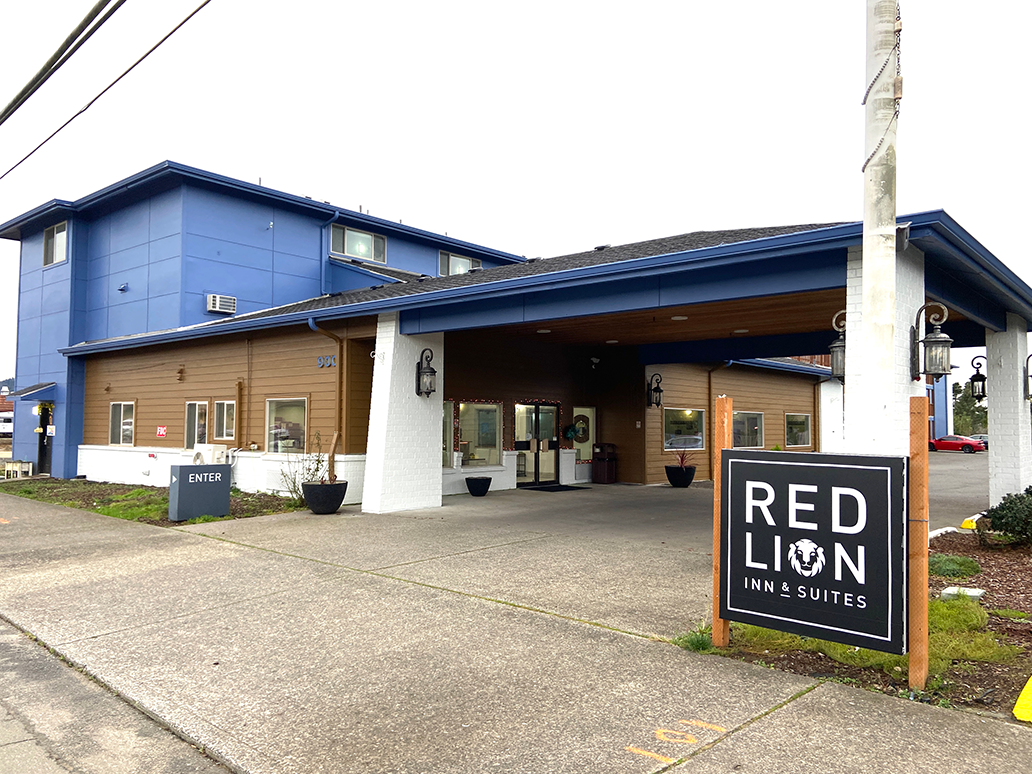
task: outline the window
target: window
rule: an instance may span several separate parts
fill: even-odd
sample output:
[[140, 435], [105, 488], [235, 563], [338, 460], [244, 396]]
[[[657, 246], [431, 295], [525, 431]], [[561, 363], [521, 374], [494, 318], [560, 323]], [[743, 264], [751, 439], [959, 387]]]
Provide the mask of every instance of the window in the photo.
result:
[[664, 408], [664, 450], [705, 449], [705, 411], [696, 409], [686, 409]]
[[307, 398], [289, 398], [287, 399], [267, 399], [267, 451], [274, 452], [303, 453], [305, 449], [306, 429], [306, 416]]
[[439, 272], [440, 276], [458, 275], [467, 273], [474, 268], [481, 268], [481, 260], [468, 258], [442, 251], [439, 253]]
[[131, 402], [112, 402], [110, 406], [109, 444], [116, 445], [127, 445], [132, 446], [134, 442], [134, 415], [135, 404]]
[[44, 246], [43, 265], [48, 266], [65, 260], [67, 256], [67, 244], [66, 240], [67, 222], [64, 222], [46, 229], [44, 233]]
[[792, 414], [786, 413], [786, 446], [807, 446], [811, 445], [811, 440], [810, 423], [811, 417], [807, 414]]
[[443, 406], [442, 449], [442, 466], [446, 468], [450, 468], [454, 467], [454, 405], [452, 401], [444, 401]]
[[186, 402], [186, 437], [185, 448], [190, 449], [194, 448], [196, 444], [207, 444], [207, 424], [208, 402]]
[[733, 438], [733, 447], [743, 447], [748, 448], [753, 447], [762, 448], [764, 444], [763, 423], [763, 414], [758, 412], [742, 412], [734, 411], [732, 420]]
[[331, 252], [356, 258], [375, 261], [381, 263], [386, 263], [385, 246], [385, 237], [334, 224], [331, 229]]
[[494, 403], [460, 403], [458, 415], [459, 433], [459, 449], [462, 454], [462, 466], [494, 465], [501, 464], [501, 427], [502, 405]]
[[233, 440], [235, 436], [235, 401], [215, 401], [215, 440]]

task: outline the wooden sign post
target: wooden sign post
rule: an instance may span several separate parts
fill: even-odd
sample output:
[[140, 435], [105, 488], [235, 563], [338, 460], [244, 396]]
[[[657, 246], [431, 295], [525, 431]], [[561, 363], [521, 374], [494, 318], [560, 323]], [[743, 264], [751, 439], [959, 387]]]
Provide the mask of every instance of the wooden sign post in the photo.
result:
[[910, 398], [910, 441], [908, 535], [908, 669], [910, 689], [924, 690], [928, 675], [928, 478], [928, 400], [926, 396]]
[[732, 448], [732, 422], [733, 400], [725, 395], [721, 395], [716, 399], [714, 423], [712, 474], [714, 485], [713, 538], [712, 554], [713, 558], [712, 627], [712, 642], [715, 647], [725, 647], [729, 645], [729, 621], [720, 618], [721, 552], [721, 530], [722, 450]]

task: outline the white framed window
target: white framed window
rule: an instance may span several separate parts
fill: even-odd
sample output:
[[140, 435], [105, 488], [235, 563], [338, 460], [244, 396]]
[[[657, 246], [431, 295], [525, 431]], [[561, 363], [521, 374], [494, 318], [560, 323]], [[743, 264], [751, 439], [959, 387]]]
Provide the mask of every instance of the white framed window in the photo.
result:
[[459, 449], [462, 453], [462, 463], [463, 467], [472, 466], [495, 465], [501, 464], [502, 418], [502, 403], [459, 403], [458, 418]]
[[706, 429], [704, 410], [688, 408], [668, 408], [664, 407], [664, 450], [681, 451], [681, 450], [704, 449]]
[[335, 224], [331, 228], [331, 253], [382, 263], [386, 263], [386, 241], [384, 237], [355, 229]]
[[738, 448], [762, 448], [764, 444], [764, 429], [763, 422], [764, 416], [762, 412], [744, 412], [734, 411], [732, 420], [733, 436], [733, 447]]
[[276, 398], [266, 400], [267, 451], [272, 452], [303, 453], [305, 449], [307, 405], [307, 398]]
[[233, 440], [235, 437], [235, 401], [215, 401], [215, 434], [214, 436], [216, 440]]
[[458, 275], [467, 273], [472, 269], [477, 268], [481, 268], [481, 259], [469, 258], [440, 250], [439, 257], [439, 276], [445, 276]]
[[135, 402], [111, 402], [110, 406], [109, 435], [109, 444], [134, 446], [134, 432]]
[[186, 428], [185, 449], [192, 449], [198, 444], [206, 444], [207, 442], [208, 401], [192, 401], [186, 403]]
[[62, 222], [46, 229], [44, 233], [44, 242], [43, 265], [47, 266], [64, 261], [67, 257], [67, 222]]
[[807, 414], [791, 413], [786, 413], [785, 418], [786, 440], [786, 447], [797, 446], [811, 446], [811, 415]]

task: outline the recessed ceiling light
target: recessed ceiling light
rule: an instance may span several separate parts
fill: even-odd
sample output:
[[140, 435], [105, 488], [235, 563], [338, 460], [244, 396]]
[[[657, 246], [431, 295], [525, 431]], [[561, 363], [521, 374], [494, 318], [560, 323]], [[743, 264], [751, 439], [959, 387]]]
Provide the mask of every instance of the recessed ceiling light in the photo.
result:
[[619, 341], [614, 339], [610, 340], [608, 340], [607, 339], [606, 344], [615, 344], [619, 343]]
[[551, 329], [539, 329], [538, 328], [537, 333], [542, 334], [547, 334], [551, 333]]
[[671, 320], [676, 321], [684, 321], [688, 319], [688, 317], [687, 316], [679, 315], [675, 315], [670, 318]]
[[749, 333], [749, 329], [735, 329], [732, 334], [744, 334]]

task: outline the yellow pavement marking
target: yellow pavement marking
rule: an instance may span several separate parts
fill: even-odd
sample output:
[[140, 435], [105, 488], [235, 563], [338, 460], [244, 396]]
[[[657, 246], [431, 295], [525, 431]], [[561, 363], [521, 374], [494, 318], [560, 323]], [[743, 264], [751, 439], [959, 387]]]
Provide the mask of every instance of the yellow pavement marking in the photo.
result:
[[976, 520], [973, 518], [968, 518], [963, 521], [961, 528], [966, 529], [976, 529], [977, 527]]
[[684, 731], [667, 729], [658, 729], [654, 732], [658, 740], [683, 744], [695, 744], [698, 740], [693, 736]]
[[633, 747], [627, 746], [624, 750], [637, 754], [652, 758], [664, 763], [674, 763], [677, 759], [670, 758], [648, 751]]

